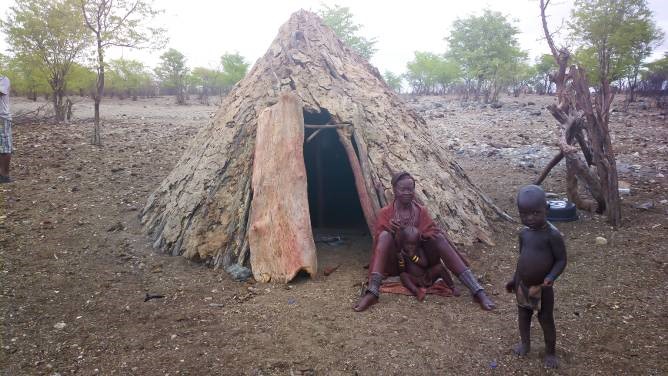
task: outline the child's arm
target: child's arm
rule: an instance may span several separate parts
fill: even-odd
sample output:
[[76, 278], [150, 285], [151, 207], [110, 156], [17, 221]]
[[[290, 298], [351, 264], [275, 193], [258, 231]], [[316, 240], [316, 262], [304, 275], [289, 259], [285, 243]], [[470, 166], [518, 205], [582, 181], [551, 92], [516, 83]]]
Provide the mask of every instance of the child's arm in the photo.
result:
[[550, 271], [544, 279], [543, 286], [552, 286], [554, 282], [564, 270], [567, 263], [567, 257], [566, 252], [565, 243], [562, 236], [558, 231], [554, 231], [550, 238], [550, 245], [553, 256], [555, 261]]

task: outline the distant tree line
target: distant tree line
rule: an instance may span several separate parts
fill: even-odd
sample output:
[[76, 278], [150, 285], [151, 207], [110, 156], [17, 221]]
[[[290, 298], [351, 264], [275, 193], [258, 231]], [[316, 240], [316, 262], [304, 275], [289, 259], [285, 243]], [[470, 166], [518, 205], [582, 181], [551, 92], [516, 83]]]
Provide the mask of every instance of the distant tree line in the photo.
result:
[[[400, 75], [386, 70], [384, 77], [387, 84], [399, 93], [406, 86], [410, 92], [421, 95], [456, 94], [467, 100], [490, 102], [498, 100], [499, 94], [505, 92], [517, 96], [522, 93], [552, 94], [554, 87], [551, 77], [558, 66], [551, 54], [542, 55], [532, 63], [528, 62], [527, 53], [519, 48], [517, 37], [519, 31], [505, 15], [485, 9], [481, 15], [473, 15], [453, 22], [450, 35], [445, 38], [449, 48], [444, 53], [436, 53], [416, 51], [413, 60], [407, 64], [405, 73]], [[668, 79], [666, 72], [668, 56], [652, 62], [645, 62], [653, 50], [663, 39], [664, 33], [656, 26], [645, 0], [577, 0], [568, 23], [568, 42], [576, 46], [573, 62], [585, 68], [591, 85], [597, 90], [601, 85], [601, 73], [614, 89], [627, 93], [627, 103], [634, 100], [636, 93], [665, 93], [668, 88]]]
[[[249, 65], [239, 53], [225, 53], [221, 58], [221, 65], [215, 68], [197, 67], [191, 69], [187, 66], [186, 57], [177, 50], [171, 49], [162, 55], [159, 65], [152, 70], [140, 61], [129, 59], [112, 59], [105, 63], [106, 75], [105, 96], [110, 98], [129, 99], [135, 100], [140, 97], [151, 97], [159, 95], [176, 95], [178, 102], [183, 103], [186, 96], [193, 95], [206, 104], [209, 96], [225, 95], [247, 72]], [[0, 70], [11, 79], [13, 94], [35, 100], [39, 97], [51, 98], [53, 93], [46, 76], [38, 67], [17, 57], [0, 54]], [[95, 92], [96, 76], [95, 68], [73, 62], [64, 79], [64, 94], [71, 96], [90, 96]]]

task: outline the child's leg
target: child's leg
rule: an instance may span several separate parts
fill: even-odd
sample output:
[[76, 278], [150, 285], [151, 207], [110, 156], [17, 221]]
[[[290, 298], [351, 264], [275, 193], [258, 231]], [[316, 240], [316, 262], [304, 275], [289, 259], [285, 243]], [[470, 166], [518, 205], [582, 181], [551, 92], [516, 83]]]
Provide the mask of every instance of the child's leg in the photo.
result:
[[439, 262], [439, 263], [429, 268], [428, 273], [429, 279], [433, 282], [437, 280], [438, 278], [442, 278], [447, 286], [452, 289], [454, 296], [460, 296], [460, 291], [455, 285], [453, 280], [450, 274], [447, 269]]
[[515, 346], [513, 350], [515, 354], [519, 356], [523, 356], [527, 354], [530, 350], [530, 329], [531, 319], [533, 314], [533, 310], [518, 306], [518, 320], [521, 342]]
[[416, 296], [419, 301], [423, 301], [425, 297], [425, 292], [417, 286], [417, 282], [413, 276], [406, 272], [400, 273], [400, 279], [403, 285], [415, 296]]
[[545, 356], [544, 363], [547, 368], [558, 368], [558, 360], [556, 356], [556, 329], [553, 316], [554, 300], [554, 293], [552, 287], [543, 287], [541, 299], [541, 310], [538, 314], [538, 318], [544, 334], [545, 346]]

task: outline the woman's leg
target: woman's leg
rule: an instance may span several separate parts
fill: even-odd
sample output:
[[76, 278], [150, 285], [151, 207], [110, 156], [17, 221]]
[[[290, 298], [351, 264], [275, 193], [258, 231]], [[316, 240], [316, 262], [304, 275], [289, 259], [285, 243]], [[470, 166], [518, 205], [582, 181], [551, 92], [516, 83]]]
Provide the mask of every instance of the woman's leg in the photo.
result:
[[447, 268], [444, 267], [439, 260], [437, 264], [430, 267], [428, 271], [428, 276], [429, 280], [433, 283], [439, 278], [443, 279], [445, 283], [452, 291], [454, 296], [460, 296], [460, 291], [455, 285], [453, 280]]
[[448, 269], [454, 273], [462, 283], [469, 289], [476, 300], [484, 310], [491, 310], [495, 308], [495, 304], [491, 300], [485, 293], [483, 288], [479, 283], [470, 269], [466, 265], [457, 252], [443, 236], [437, 236], [425, 242], [425, 248], [427, 252], [432, 254], [431, 258], [435, 257], [436, 255], [442, 259]]
[[394, 250], [394, 240], [392, 236], [389, 232], [384, 231], [379, 234], [373, 253], [371, 262], [369, 266], [369, 277], [367, 290], [357, 303], [353, 308], [355, 311], [360, 312], [365, 310], [372, 305], [378, 302], [380, 291], [380, 285], [382, 281], [383, 273], [386, 272], [386, 266], [389, 260], [396, 258], [392, 253]]

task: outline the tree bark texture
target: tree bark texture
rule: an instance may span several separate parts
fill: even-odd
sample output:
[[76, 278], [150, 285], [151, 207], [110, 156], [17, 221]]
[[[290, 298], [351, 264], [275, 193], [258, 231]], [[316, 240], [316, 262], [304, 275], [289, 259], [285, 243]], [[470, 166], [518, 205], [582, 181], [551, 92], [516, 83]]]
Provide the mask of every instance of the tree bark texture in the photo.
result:
[[[558, 65], [558, 72], [552, 77], [557, 87], [558, 105], [547, 107], [560, 125], [563, 134], [559, 143], [561, 151], [566, 160], [567, 188], [568, 196], [579, 208], [590, 210], [594, 206], [579, 197], [577, 186], [578, 181], [582, 181], [597, 203], [596, 212], [605, 213], [611, 226], [619, 226], [621, 222], [621, 202], [619, 196], [615, 154], [613, 149], [608, 125], [610, 108], [614, 96], [604, 73], [600, 78], [600, 88], [592, 105], [592, 97], [589, 91], [589, 85], [584, 69], [575, 65], [568, 66], [570, 54], [566, 48], [557, 49], [549, 31], [545, 11], [550, 0], [540, 0], [542, 23], [547, 42]], [[599, 53], [600, 72], [608, 72], [609, 58]], [[579, 145], [586, 163], [577, 155], [577, 150], [573, 145], [576, 141]], [[546, 169], [538, 180], [542, 180], [550, 170]], [[590, 170], [589, 166], [595, 166], [595, 171]]]
[[255, 279], [261, 282], [277, 281], [287, 283], [302, 269], [314, 277], [317, 271], [317, 262], [315, 246], [311, 226], [308, 201], [306, 171], [303, 154], [304, 134], [304, 121], [301, 101], [294, 94], [284, 93], [280, 96], [278, 103], [262, 111], [258, 120], [252, 177], [252, 185], [253, 197], [251, 202], [249, 239], [250, 251], [250, 263]]
[[140, 216], [154, 241], [154, 246], [168, 253], [206, 261], [217, 267], [246, 262], [249, 211], [253, 198], [251, 194], [251, 175], [257, 135], [259, 113], [278, 102], [281, 93], [288, 92], [297, 96], [303, 104], [303, 112], [311, 114], [330, 114], [329, 124], [350, 124], [344, 136], [350, 141], [357, 157], [363, 184], [355, 184], [359, 192], [364, 192], [374, 211], [391, 201], [391, 173], [403, 170], [410, 172], [417, 180], [417, 198], [427, 206], [435, 220], [448, 232], [454, 241], [466, 244], [479, 240], [491, 244], [491, 225], [488, 218], [504, 216], [474, 184], [442, 145], [436, 143], [426, 122], [403, 102], [385, 83], [376, 68], [345, 46], [314, 13], [299, 10], [284, 24], [266, 53], [225, 98], [212, 122], [203, 127], [171, 172], [150, 196]]

